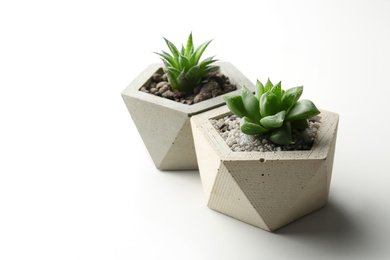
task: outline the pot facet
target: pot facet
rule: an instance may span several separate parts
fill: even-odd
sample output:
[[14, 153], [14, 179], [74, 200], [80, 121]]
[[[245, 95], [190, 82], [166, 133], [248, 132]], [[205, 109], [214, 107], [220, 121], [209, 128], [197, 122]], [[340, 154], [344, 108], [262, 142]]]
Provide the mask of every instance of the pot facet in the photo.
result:
[[[190, 124], [190, 117], [200, 113], [224, 105], [224, 99], [220, 96], [191, 105], [184, 104], [150, 94], [139, 91], [141, 87], [150, 85], [152, 75], [157, 72], [162, 72], [162, 64], [152, 64], [141, 73], [122, 93], [123, 99], [150, 155], [156, 167], [161, 170], [189, 170], [198, 169], [198, 167]], [[247, 78], [230, 63], [222, 62], [218, 62], [214, 64], [220, 67], [220, 72], [229, 77], [231, 83], [236, 84], [237, 90], [232, 92], [228, 95], [238, 95], [243, 84], [253, 92], [255, 87]]]
[[328, 200], [329, 191], [332, 172], [339, 115], [321, 109], [321, 123], [311, 150], [305, 151], [251, 152], [233, 152], [227, 145], [220, 135], [211, 124], [210, 119], [217, 119], [232, 113], [224, 106], [198, 115], [191, 118], [191, 122], [197, 156], [199, 164], [199, 169], [208, 207], [215, 210], [265, 230], [272, 231], [277, 229], [324, 206]]

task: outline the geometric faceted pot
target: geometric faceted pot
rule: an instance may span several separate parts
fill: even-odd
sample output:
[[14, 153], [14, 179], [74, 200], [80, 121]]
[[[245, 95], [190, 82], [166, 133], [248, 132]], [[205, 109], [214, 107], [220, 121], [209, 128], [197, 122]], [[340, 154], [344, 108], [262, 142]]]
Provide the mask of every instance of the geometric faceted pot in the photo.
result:
[[[225, 104], [222, 95], [217, 97], [189, 105], [139, 91], [144, 86], [148, 86], [154, 73], [163, 73], [162, 64], [152, 64], [147, 68], [122, 92], [122, 96], [141, 137], [156, 167], [162, 170], [183, 170], [198, 169], [189, 117], [220, 106]], [[229, 93], [233, 95], [238, 95], [243, 84], [253, 92], [255, 87], [245, 76], [229, 63], [224, 62], [214, 63], [218, 66], [221, 73], [228, 77], [231, 83], [237, 85], [237, 90]]]
[[224, 106], [191, 118], [193, 134], [201, 179], [205, 194], [208, 207], [242, 221], [268, 231], [275, 230], [326, 205], [328, 198], [332, 172], [339, 115], [328, 111], [321, 110], [320, 126], [318, 130], [311, 150], [305, 151], [250, 152], [233, 152], [210, 123], [209, 119], [218, 119], [231, 114], [228, 107]]

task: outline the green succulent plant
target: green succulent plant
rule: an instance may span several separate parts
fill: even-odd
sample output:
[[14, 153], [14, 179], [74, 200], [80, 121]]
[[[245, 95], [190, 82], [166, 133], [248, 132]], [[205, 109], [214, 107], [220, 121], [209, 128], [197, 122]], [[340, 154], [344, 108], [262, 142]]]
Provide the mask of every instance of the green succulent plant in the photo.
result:
[[206, 59], [199, 63], [199, 61], [204, 51], [211, 41], [210, 40], [195, 48], [193, 44], [192, 34], [191, 32], [187, 41], [186, 47], [182, 46], [180, 53], [175, 45], [165, 38], [163, 37], [171, 53], [164, 52], [160, 53], [156, 53], [162, 58], [165, 67], [164, 69], [167, 74], [168, 80], [173, 90], [177, 89], [178, 91], [185, 92], [192, 92], [195, 86], [200, 83], [202, 79], [205, 75], [216, 67], [209, 65], [216, 61], [213, 56]]
[[308, 127], [308, 118], [318, 115], [320, 112], [311, 100], [302, 100], [298, 101], [302, 94], [303, 90], [303, 86], [295, 87], [289, 89], [285, 91], [281, 88], [281, 82], [273, 86], [269, 78], [265, 86], [257, 79], [256, 87], [254, 96], [244, 85], [242, 88], [241, 95], [231, 96], [223, 96], [228, 108], [236, 115], [241, 118], [240, 123], [241, 130], [244, 134], [253, 135], [261, 134], [265, 133], [269, 134], [269, 139], [273, 142], [280, 145], [293, 144], [291, 128], [304, 129]]

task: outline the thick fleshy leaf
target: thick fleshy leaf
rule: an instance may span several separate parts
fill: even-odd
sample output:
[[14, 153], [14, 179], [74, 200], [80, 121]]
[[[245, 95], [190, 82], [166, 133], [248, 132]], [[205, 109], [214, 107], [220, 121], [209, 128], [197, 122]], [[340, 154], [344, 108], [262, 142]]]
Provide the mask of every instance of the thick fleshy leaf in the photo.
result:
[[284, 121], [285, 115], [285, 111], [282, 111], [278, 113], [277, 114], [265, 117], [260, 120], [260, 124], [266, 128], [268, 129], [272, 129], [281, 127]]
[[210, 40], [206, 42], [201, 45], [197, 48], [196, 49], [194, 53], [195, 55], [194, 59], [194, 63], [192, 64], [198, 64], [199, 60], [203, 53], [206, 48], [212, 40]]
[[292, 138], [291, 130], [291, 126], [290, 122], [286, 121], [281, 127], [274, 130], [273, 130], [269, 136], [270, 140], [275, 143], [281, 145], [288, 145], [293, 143]]
[[191, 48], [193, 51], [193, 43], [192, 36], [192, 32], [191, 32], [187, 41], [186, 51], [185, 55], [188, 59], [190, 57], [191, 53]]
[[247, 111], [245, 109], [243, 102], [242, 97], [238, 95], [234, 96], [223, 96], [224, 101], [225, 99], [226, 104], [231, 111], [232, 112], [239, 117], [242, 118], [247, 115]]
[[279, 112], [281, 111], [280, 108], [280, 101], [277, 97], [276, 95], [271, 92], [267, 92], [263, 94], [260, 99], [260, 106], [261, 116], [264, 117], [272, 115], [274, 115]]
[[185, 49], [183, 45], [182, 44], [181, 53], [179, 54], [184, 55], [185, 55]]
[[180, 55], [179, 58], [180, 70], [184, 70], [186, 73], [191, 66], [190, 65], [190, 63], [188, 59], [186, 59], [188, 58], [182, 55]]
[[191, 67], [188, 71], [186, 75], [188, 79], [189, 80], [195, 83], [196, 84], [200, 83], [198, 82], [201, 78], [198, 74], [200, 68], [197, 64], [196, 66]]
[[288, 114], [287, 114], [285, 119], [290, 121], [292, 120], [307, 119], [316, 115], [320, 114], [320, 112], [314, 104], [314, 103], [309, 100], [301, 100], [296, 103], [291, 109]]
[[281, 100], [282, 95], [281, 82], [278, 83], [272, 87], [270, 91], [276, 95], [279, 100]]
[[161, 52], [163, 53], [159, 53], [155, 52], [155, 54], [159, 55], [162, 59], [166, 61], [169, 65], [175, 67], [177, 66], [176, 62], [173, 57], [169, 54], [163, 51]]
[[290, 121], [291, 122], [291, 126], [292, 128], [301, 129], [305, 129], [309, 127], [309, 124], [307, 119], [302, 119], [298, 120]]
[[167, 72], [168, 72], [175, 78], [177, 78], [181, 72], [182, 71], [180, 71], [177, 69], [173, 67], [166, 67], [168, 66], [165, 67]]
[[176, 78], [178, 77], [171, 74], [173, 73], [168, 70], [166, 74], [167, 74], [168, 81], [171, 86], [171, 87], [173, 90], [177, 89], [177, 85]]
[[175, 45], [171, 42], [165, 38], [163, 37], [168, 47], [173, 55], [174, 58], [177, 59], [179, 55], [179, 52]]
[[303, 90], [303, 86], [298, 86], [300, 87], [289, 88], [291, 89], [286, 90], [282, 98], [282, 109], [287, 111], [288, 114], [289, 110], [290, 109], [291, 109], [294, 104], [298, 101], [302, 94]]
[[270, 90], [273, 86], [272, 82], [268, 79], [270, 78], [268, 78], [267, 82], [264, 88], [264, 93]]
[[211, 56], [213, 57], [209, 57], [202, 61], [199, 65], [201, 67], [205, 68], [212, 63], [216, 62], [218, 60], [214, 60], [212, 59], [216, 56]]
[[260, 102], [260, 98], [261, 96], [264, 92], [264, 85], [258, 80], [257, 79], [255, 90], [255, 96]]
[[188, 92], [194, 87], [194, 83], [188, 80], [184, 71], [184, 69], [179, 75], [176, 80], [177, 85], [176, 87], [179, 91], [184, 92]]
[[253, 121], [246, 117], [243, 117], [240, 121], [240, 125], [241, 131], [245, 134], [250, 135], [254, 135], [264, 133], [268, 131], [268, 130], [262, 127], [261, 125], [253, 123]]
[[253, 95], [251, 91], [249, 91], [244, 85], [241, 90], [241, 94], [243, 101], [245, 109], [248, 113], [250, 118], [254, 120], [255, 122], [259, 122], [261, 118], [260, 112], [259, 103], [258, 99]]

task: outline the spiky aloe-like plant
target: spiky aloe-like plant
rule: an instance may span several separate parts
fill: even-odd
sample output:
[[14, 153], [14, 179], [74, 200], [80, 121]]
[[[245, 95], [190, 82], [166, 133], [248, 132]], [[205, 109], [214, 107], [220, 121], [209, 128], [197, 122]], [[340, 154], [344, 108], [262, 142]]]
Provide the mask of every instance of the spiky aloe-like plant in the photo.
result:
[[240, 126], [242, 132], [249, 135], [253, 135], [265, 133], [269, 133], [269, 139], [273, 142], [280, 145], [287, 145], [293, 143], [291, 129], [293, 128], [304, 129], [308, 127], [308, 118], [318, 115], [320, 112], [311, 100], [302, 100], [298, 101], [303, 91], [303, 86], [291, 88], [285, 91], [281, 87], [281, 81], [274, 86], [269, 79], [265, 86], [257, 79], [256, 87], [254, 96], [244, 85], [240, 95], [234, 96], [223, 96], [228, 108], [241, 119]]
[[176, 89], [182, 92], [191, 92], [196, 85], [200, 83], [202, 79], [205, 75], [217, 66], [209, 66], [217, 60], [213, 60], [214, 56], [208, 58], [199, 63], [199, 61], [204, 51], [211, 41], [211, 40], [204, 43], [195, 49], [193, 44], [192, 33], [190, 33], [186, 47], [182, 46], [180, 53], [175, 45], [165, 38], [164, 39], [171, 53], [164, 52], [155, 54], [160, 55], [164, 63], [165, 69], [169, 83], [174, 91]]

